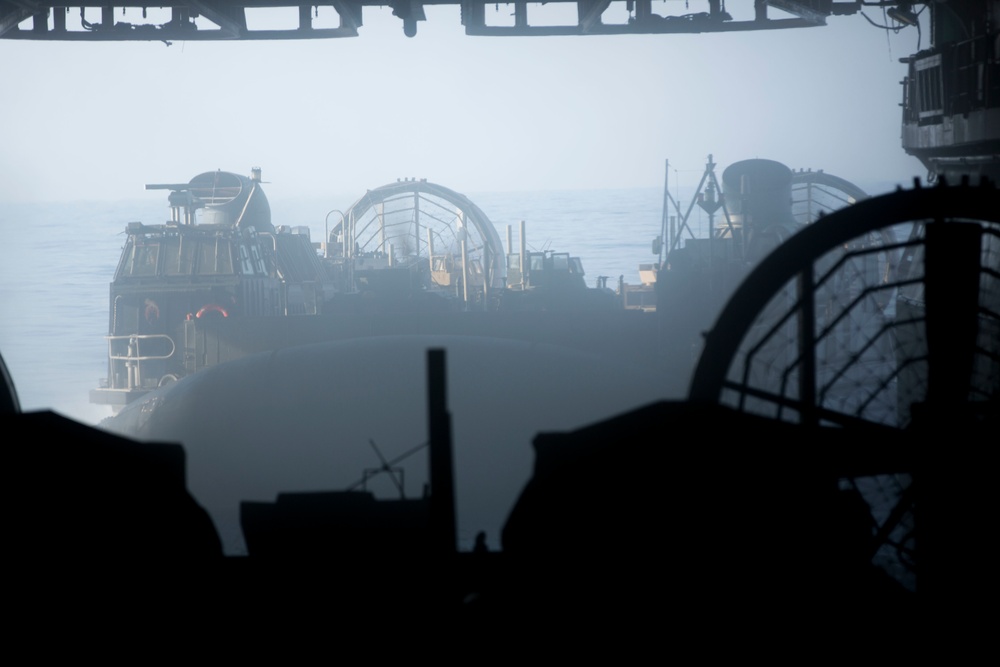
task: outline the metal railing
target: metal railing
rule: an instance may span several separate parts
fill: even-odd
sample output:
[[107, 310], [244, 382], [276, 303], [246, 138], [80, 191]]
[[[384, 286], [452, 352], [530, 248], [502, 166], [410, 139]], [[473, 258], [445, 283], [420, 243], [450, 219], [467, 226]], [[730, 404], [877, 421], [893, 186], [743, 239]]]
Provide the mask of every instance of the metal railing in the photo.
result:
[[[109, 367], [108, 389], [127, 391], [143, 387], [149, 362], [163, 361], [172, 357], [176, 350], [176, 345], [170, 336], [163, 334], [129, 334], [123, 335], [107, 336]], [[166, 354], [142, 354], [141, 349], [143, 341], [148, 344], [153, 341], [168, 342], [170, 351]], [[158, 383], [160, 376], [153, 379]]]

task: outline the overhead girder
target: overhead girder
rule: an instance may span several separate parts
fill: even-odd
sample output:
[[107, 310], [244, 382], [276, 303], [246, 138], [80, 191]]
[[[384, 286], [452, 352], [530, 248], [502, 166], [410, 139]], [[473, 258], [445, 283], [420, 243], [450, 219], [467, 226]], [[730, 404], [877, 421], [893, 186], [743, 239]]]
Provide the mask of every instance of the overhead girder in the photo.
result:
[[827, 0], [769, 0], [764, 4], [787, 12], [805, 20], [817, 23], [825, 23], [826, 18], [829, 13], [829, 8], [825, 12], [821, 7], [824, 5], [829, 6], [831, 3]]
[[[109, 5], [99, 1], [88, 0], [58, 3], [23, 0], [0, 0], [0, 39], [19, 39], [73, 41], [160, 41], [269, 40], [355, 37], [361, 22], [361, 2], [357, 0], [329, 0], [319, 5], [300, 5], [293, 1], [171, 0], [159, 0], [154, 4], [130, 0]], [[249, 30], [247, 24], [246, 9], [299, 8], [299, 28], [276, 30]], [[115, 20], [116, 10], [144, 9], [149, 7], [171, 10], [171, 19], [164, 23], [133, 23]], [[310, 11], [315, 6], [329, 6], [339, 15], [340, 27], [316, 29], [311, 26]], [[67, 29], [66, 11], [80, 11], [82, 29]], [[83, 16], [84, 9], [99, 9], [102, 15], [98, 21], [90, 24]], [[31, 30], [21, 29], [18, 25], [34, 16]], [[212, 28], [196, 24], [195, 19], [201, 17], [212, 23]], [[47, 23], [51, 13], [52, 24]]]
[[190, 8], [202, 16], [219, 26], [221, 31], [232, 38], [237, 38], [247, 30], [245, 13], [242, 8], [229, 5], [214, 0], [188, 0]]
[[17, 30], [18, 24], [33, 16], [47, 13], [47, 8], [29, 0], [10, 0], [12, 1], [0, 3], [0, 39], [10, 32]]
[[[161, 0], [153, 6], [171, 10], [171, 19], [163, 23], [131, 23], [115, 19], [116, 10], [143, 9], [152, 5], [142, 0], [126, 0], [109, 3], [103, 0], [71, 0], [57, 3], [50, 0], [0, 0], [0, 39], [66, 40], [76, 41], [261, 40], [334, 38], [358, 36], [363, 7], [392, 7], [393, 15], [401, 18], [406, 36], [415, 35], [417, 22], [425, 19], [424, 7], [428, 5], [460, 5], [461, 21], [467, 35], [496, 36], [655, 34], [751, 31], [823, 25], [829, 15], [855, 13], [862, 5], [853, 0], [742, 0], [744, 8], [752, 5], [754, 13], [752, 20], [734, 20], [727, 11], [723, 0], [705, 0], [708, 11], [669, 15], [655, 14], [651, 0], [552, 0], [547, 3], [517, 1], [503, 4], [513, 7], [513, 25], [492, 25], [487, 22], [486, 8], [497, 3], [477, 0], [324, 0], [318, 3], [302, 4], [301, 0]], [[273, 30], [247, 28], [247, 9], [276, 9], [299, 9], [299, 24], [296, 28]], [[576, 5], [576, 22], [556, 25], [529, 25], [528, 5], [552, 4], [569, 3]], [[339, 27], [314, 28], [310, 10], [317, 7], [330, 7], [339, 16]], [[603, 15], [613, 4], [627, 8], [628, 20], [622, 23], [603, 23]], [[66, 10], [80, 10], [82, 29], [68, 29]], [[91, 24], [82, 17], [86, 8], [100, 9], [101, 19]], [[768, 18], [767, 7], [779, 9], [793, 18]], [[30, 29], [21, 25], [34, 16]]]

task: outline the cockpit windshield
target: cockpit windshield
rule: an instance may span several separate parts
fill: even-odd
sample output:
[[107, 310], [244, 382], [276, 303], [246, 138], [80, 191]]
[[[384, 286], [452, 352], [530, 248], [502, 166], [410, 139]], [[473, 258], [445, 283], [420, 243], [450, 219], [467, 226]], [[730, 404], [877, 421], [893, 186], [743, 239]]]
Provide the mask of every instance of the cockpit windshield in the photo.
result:
[[193, 238], [179, 234], [155, 238], [136, 236], [130, 237], [126, 244], [116, 278], [164, 276], [213, 275], [232, 275], [234, 271], [232, 253], [232, 244], [228, 239], [220, 237], [209, 237]]

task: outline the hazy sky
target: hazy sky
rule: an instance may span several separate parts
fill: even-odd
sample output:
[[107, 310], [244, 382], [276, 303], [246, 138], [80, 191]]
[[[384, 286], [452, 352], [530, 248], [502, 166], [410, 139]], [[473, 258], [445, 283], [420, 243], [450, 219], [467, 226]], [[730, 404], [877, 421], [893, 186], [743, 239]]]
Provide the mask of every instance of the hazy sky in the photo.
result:
[[[826, 27], [733, 34], [507, 38], [465, 36], [457, 7], [429, 7], [415, 38], [406, 38], [388, 9], [366, 9], [359, 38], [312, 41], [76, 43], [0, 40], [2, 150], [0, 157], [0, 201], [142, 198], [145, 182], [185, 182], [198, 173], [219, 168], [244, 173], [260, 165], [272, 198], [360, 193], [401, 177], [423, 177], [463, 192], [645, 186], [662, 185], [664, 158], [681, 171], [699, 172], [710, 152], [722, 166], [751, 157], [775, 158], [791, 167], [822, 168], [856, 182], [895, 181], [906, 183], [926, 171], [900, 148], [900, 83], [906, 68], [897, 60], [918, 49], [915, 29], [889, 35], [858, 16], [832, 17]], [[753, 3], [728, 3], [734, 17], [743, 19]], [[708, 3], [690, 0], [690, 12], [706, 10]], [[680, 4], [671, 1], [664, 12], [677, 14]], [[498, 15], [508, 16], [512, 8], [499, 4]], [[881, 10], [867, 10], [879, 22]]]

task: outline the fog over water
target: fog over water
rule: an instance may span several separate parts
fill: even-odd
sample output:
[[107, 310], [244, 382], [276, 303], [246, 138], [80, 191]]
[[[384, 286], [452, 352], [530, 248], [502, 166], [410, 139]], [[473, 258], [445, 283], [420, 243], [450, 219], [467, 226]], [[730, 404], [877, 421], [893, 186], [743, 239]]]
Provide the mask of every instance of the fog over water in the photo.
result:
[[[121, 201], [98, 201], [11, 203], [0, 207], [0, 227], [14, 232], [0, 247], [0, 322], [0, 351], [13, 377], [24, 410], [52, 409], [85, 423], [95, 424], [111, 414], [108, 407], [89, 404], [88, 394], [107, 373], [108, 291], [124, 242], [124, 229], [127, 222], [162, 223], [168, 216], [165, 192], [155, 191]], [[524, 219], [529, 249], [565, 251], [582, 258], [588, 286], [594, 286], [599, 275], [608, 277], [608, 287], [615, 287], [620, 276], [627, 284], [639, 283], [638, 264], [656, 261], [650, 242], [658, 233], [662, 212], [662, 188], [651, 187], [610, 190], [577, 190], [488, 193], [468, 193], [504, 237], [507, 224], [515, 228]], [[327, 212], [348, 208], [354, 197], [270, 199], [274, 223], [309, 226], [314, 241], [323, 237]], [[687, 176], [689, 186], [671, 190], [686, 206], [699, 175], [670, 173], [672, 178]], [[691, 221], [696, 236], [707, 236], [707, 219], [696, 206]], [[896, 187], [890, 181], [856, 183], [873, 195]]]
[[[187, 181], [195, 174], [215, 168], [245, 173], [253, 166], [262, 166], [267, 193], [282, 224], [309, 224], [317, 234], [327, 210], [346, 207], [366, 190], [405, 177], [425, 178], [471, 196], [498, 224], [543, 218], [529, 193], [620, 188], [663, 188], [664, 160], [670, 159], [671, 188], [694, 188], [710, 153], [721, 167], [753, 156], [777, 160], [793, 168], [822, 168], [878, 192], [925, 174], [921, 164], [900, 149], [900, 103], [905, 66], [897, 61], [919, 49], [919, 35], [912, 27], [894, 34], [874, 27], [860, 15], [831, 18], [825, 27], [723, 34], [494, 38], [464, 36], [457, 7], [430, 6], [415, 38], [407, 38], [388, 8], [366, 8], [358, 39], [233, 42], [68, 43], [0, 40], [2, 150], [0, 154], [0, 223], [7, 235], [5, 253], [17, 255], [0, 266], [4, 358], [16, 369], [24, 364], [18, 321], [93, 307], [105, 312], [106, 288], [120, 244], [117, 237], [128, 220], [163, 221], [163, 198], [142, 190], [145, 183]], [[596, 243], [566, 249], [584, 256], [591, 284], [595, 275], [627, 273], [650, 256], [629, 257], [595, 273], [592, 257], [616, 243], [648, 244], [647, 231], [639, 241], [608, 213], [614, 211], [648, 229], [658, 221], [660, 203], [653, 193], [641, 211], [626, 204], [595, 208], [575, 221], [574, 241], [593, 233]], [[90, 278], [99, 289], [84, 302], [76, 294], [54, 309], [44, 297], [55, 272], [67, 284], [78, 286]], [[86, 227], [88, 242], [107, 234], [99, 250], [66, 236], [64, 226]], [[753, 2], [730, 2], [727, 8], [738, 21], [750, 18]], [[255, 12], [254, 20], [279, 24], [283, 17]], [[683, 11], [706, 11], [708, 2], [690, 0]], [[37, 206], [67, 203], [57, 215]], [[573, 12], [573, 7], [545, 6], [546, 12]], [[677, 14], [680, 4], [671, 1], [662, 10]], [[76, 327], [61, 334], [90, 338]], [[495, 201], [479, 199], [475, 193], [496, 193]], [[75, 363], [57, 354], [53, 364]], [[511, 8], [497, 4], [500, 19]], [[880, 9], [865, 10], [881, 22]], [[510, 207], [500, 215], [494, 201]]]
[[[72, 43], [0, 40], [0, 65], [5, 81], [0, 117], [5, 136], [0, 163], [0, 201], [112, 201], [134, 197], [146, 182], [172, 182], [211, 168], [245, 171], [261, 165], [273, 199], [335, 195], [349, 196], [400, 177], [425, 177], [464, 193], [660, 186], [665, 157], [680, 171], [697, 172], [710, 152], [723, 162], [762, 156], [797, 167], [819, 167], [863, 181], [909, 179], [926, 171], [899, 148], [901, 85], [906, 67], [897, 60], [916, 51], [918, 35], [912, 27], [897, 34], [874, 28], [862, 16], [832, 17], [825, 27], [723, 34], [502, 38], [465, 36], [457, 7], [430, 6], [415, 38], [407, 38], [388, 8], [366, 8], [359, 38], [331, 40], [228, 42]], [[728, 3], [736, 20], [752, 16], [753, 2]], [[684, 11], [705, 11], [708, 2], [689, 0]], [[679, 2], [668, 2], [662, 11], [681, 12]], [[505, 16], [511, 7], [500, 4], [495, 13]], [[554, 12], [576, 12], [567, 6], [548, 8]], [[881, 20], [881, 10], [867, 10]]]
[[[111, 414], [109, 407], [88, 404], [88, 394], [107, 373], [107, 348], [103, 338], [108, 333], [109, 289], [123, 246], [125, 224], [133, 220], [151, 224], [164, 222], [168, 214], [165, 192], [156, 191], [118, 202], [47, 202], [10, 204], [0, 209], [0, 227], [23, 230], [0, 245], [0, 263], [5, 278], [0, 284], [0, 311], [4, 325], [0, 330], [0, 350], [13, 376], [23, 409], [50, 408], [92, 425]], [[654, 261], [649, 243], [658, 230], [662, 204], [662, 191], [656, 187], [618, 190], [517, 193], [470, 193], [470, 197], [484, 210], [503, 237], [507, 226], [525, 220], [529, 249], [568, 251], [583, 258], [587, 283], [592, 286], [599, 275], [610, 276], [609, 285], [622, 275], [627, 282], [638, 283], [638, 263]], [[354, 198], [315, 198], [270, 200], [274, 223], [309, 226], [314, 240], [322, 238], [326, 214], [333, 208], [345, 210]], [[195, 174], [190, 172], [178, 180], [186, 181]]]
[[[65, 323], [86, 311], [105, 321], [107, 290], [126, 221], [162, 222], [164, 198], [142, 190], [145, 183], [185, 181], [200, 172], [217, 168], [245, 173], [260, 165], [279, 224], [310, 224], [317, 235], [327, 210], [346, 207], [366, 190], [403, 177], [425, 178], [471, 196], [500, 226], [528, 217], [530, 238], [545, 246], [532, 222], [556, 219], [572, 232], [572, 248], [560, 240], [554, 244], [584, 256], [590, 284], [597, 275], [630, 274], [649, 254], [614, 254], [617, 243], [646, 249], [659, 216], [665, 159], [671, 160], [671, 187], [693, 188], [710, 152], [721, 166], [754, 156], [778, 160], [793, 168], [822, 168], [878, 191], [925, 173], [899, 146], [902, 57], [917, 51], [919, 35], [913, 28], [895, 33], [877, 29], [860, 16], [833, 17], [820, 28], [721, 34], [516, 38], [468, 37], [463, 32], [457, 7], [429, 7], [415, 38], [406, 38], [388, 8], [366, 8], [358, 39], [261, 42], [75, 43], [0, 40], [0, 67], [5, 81], [0, 112], [5, 147], [0, 154], [0, 223], [6, 233], [0, 302], [3, 353], [30, 406], [61, 405], [65, 383], [47, 383], [35, 393], [38, 373], [26, 370], [51, 362], [54, 376], [82, 360], [64, 349], [84, 349], [98, 332]], [[625, 199], [594, 206], [574, 219], [542, 213], [546, 206], [566, 210], [549, 192], [646, 187], [647, 197], [638, 207]], [[50, 318], [59, 328], [45, 335], [23, 327], [24, 321]], [[753, 3], [728, 3], [736, 20], [747, 19]], [[256, 13], [253, 20], [281, 24], [282, 16]], [[685, 10], [704, 11], [708, 3], [691, 0]], [[679, 3], [667, 3], [664, 11], [675, 14]], [[643, 229], [640, 237], [623, 219]], [[35, 350], [51, 336], [52, 347]]]
[[[925, 174], [922, 165], [900, 149], [901, 58], [919, 50], [917, 30], [885, 32], [858, 16], [832, 17], [826, 27], [725, 34], [512, 38], [464, 36], [457, 7], [428, 6], [415, 38], [408, 39], [389, 8], [366, 8], [359, 38], [278, 42], [71, 43], [0, 40], [0, 70], [4, 78], [0, 118], [5, 144], [0, 156], [0, 296], [0, 347], [26, 410], [50, 408], [91, 425], [110, 414], [108, 407], [89, 405], [87, 394], [106, 373], [108, 292], [129, 220], [156, 223], [166, 220], [166, 192], [143, 192], [143, 184], [186, 182], [199, 173], [216, 169], [245, 173], [259, 165], [276, 224], [307, 225], [319, 241], [328, 212], [345, 209], [367, 190], [403, 178], [424, 178], [467, 195], [492, 219], [499, 233], [525, 219], [530, 248], [566, 251], [582, 257], [591, 287], [599, 275], [638, 283], [638, 264], [654, 261], [649, 242], [659, 231], [666, 159], [671, 190], [686, 204], [711, 153], [719, 174], [732, 162], [759, 157], [839, 175], [876, 194]], [[517, 407], [521, 432], [496, 430], [491, 436], [513, 448], [499, 464], [480, 452], [465, 463], [463, 541], [484, 527], [494, 544], [501, 521], [530, 469], [529, 437], [540, 428], [569, 430], [652, 399], [677, 396], [676, 387], [609, 371], [623, 385], [591, 386], [582, 378], [573, 382], [579, 400], [525, 421], [528, 406]], [[192, 452], [191, 478], [201, 501], [230, 512], [237, 496], [211, 500], [203, 490], [217, 487], [216, 468], [198, 461], [216, 454], [210, 447]], [[472, 437], [485, 420], [472, 404], [456, 420], [456, 437], [495, 453], [494, 442]], [[398, 434], [380, 436], [387, 451], [398, 451], [424, 436], [408, 422], [397, 421]], [[500, 465], [509, 468], [501, 489], [482, 502], [474, 462], [488, 481]], [[369, 452], [359, 427], [357, 459], [337, 470], [337, 489], [351, 480]], [[753, 2], [728, 3], [737, 21], [750, 18]], [[538, 396], [559, 393], [559, 385], [540, 382], [531, 388]], [[302, 440], [303, 457], [329, 453]], [[266, 497], [280, 488], [262, 484], [251, 489]], [[423, 402], [406, 405], [419, 425]], [[688, 11], [706, 11], [708, 2], [689, 0]], [[342, 405], [355, 396], [337, 383]], [[547, 6], [547, 12], [575, 12], [575, 8]], [[680, 2], [668, 2], [665, 11], [676, 14]], [[465, 387], [459, 406], [477, 389]], [[270, 448], [259, 459], [272, 466]]]

